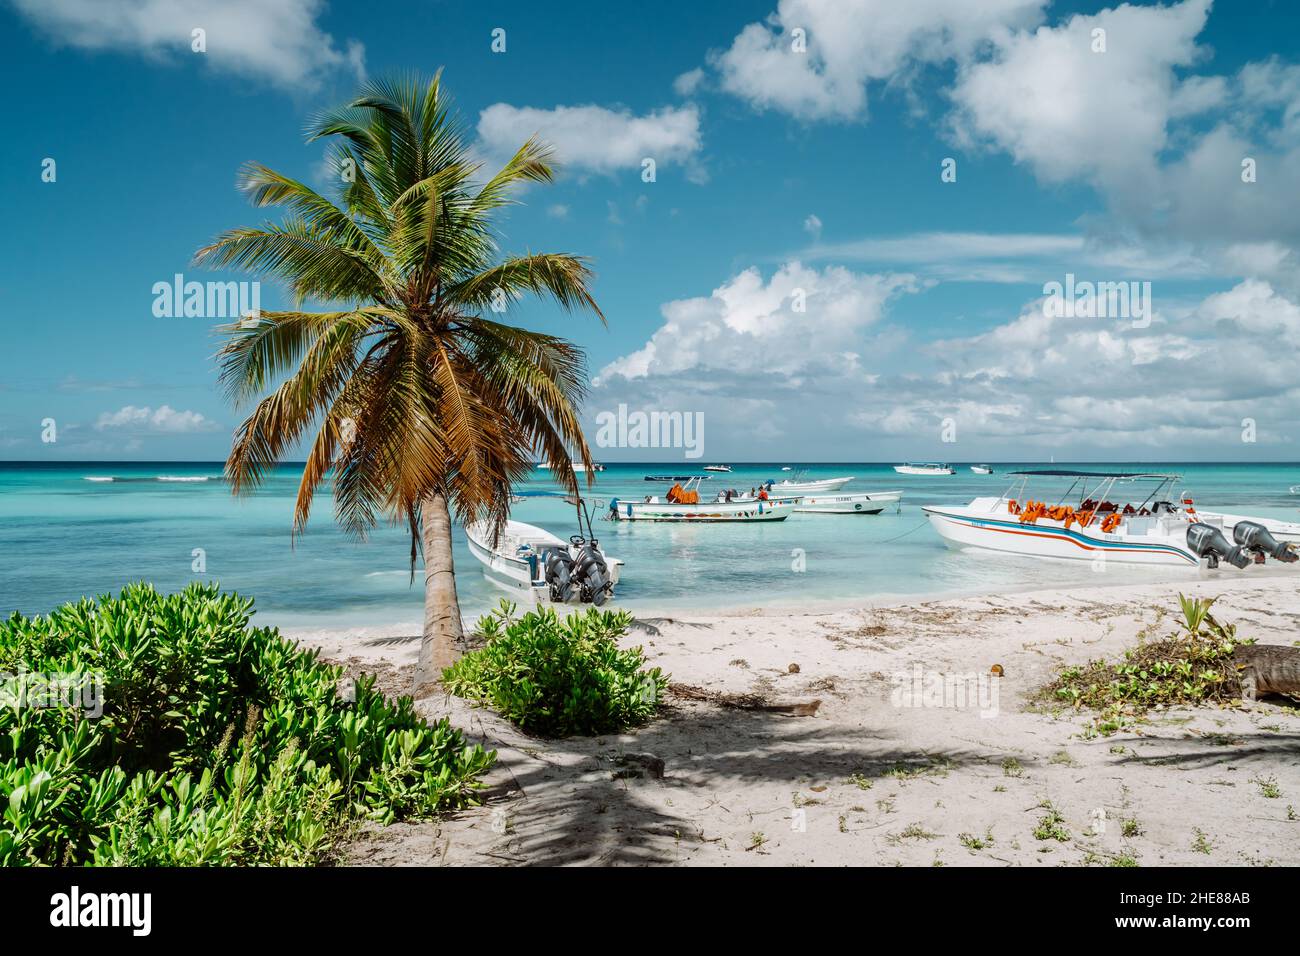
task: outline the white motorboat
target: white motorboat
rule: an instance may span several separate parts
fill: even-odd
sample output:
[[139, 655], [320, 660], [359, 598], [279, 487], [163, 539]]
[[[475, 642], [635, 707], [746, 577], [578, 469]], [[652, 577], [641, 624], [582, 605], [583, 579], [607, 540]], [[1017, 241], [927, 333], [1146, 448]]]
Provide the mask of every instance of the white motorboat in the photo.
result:
[[881, 492], [858, 493], [805, 496], [796, 504], [794, 511], [804, 513], [848, 514], [859, 514], [872, 515], [881, 513], [886, 507], [893, 506], [896, 511], [901, 507], [902, 490]]
[[[1271, 558], [1288, 563], [1298, 560], [1291, 539], [1279, 539], [1270, 528], [1300, 533], [1300, 525], [1198, 510], [1190, 497], [1170, 500], [1179, 475], [1134, 473], [1102, 473], [1050, 470], [1012, 473], [1017, 477], [1007, 492], [998, 497], [978, 497], [965, 506], [923, 505], [932, 525], [950, 547], [1007, 552], [1026, 556], [1196, 567], [1203, 563], [1215, 569], [1222, 560], [1239, 568]], [[1029, 478], [1065, 478], [1072, 483], [1054, 504], [1024, 498]], [[1132, 484], [1150, 490], [1142, 497], [1117, 493]]]
[[974, 473], [982, 475], [989, 475], [993, 474], [993, 469], [987, 465], [971, 465], [970, 470]]
[[786, 479], [779, 482], [769, 481], [764, 483], [764, 487], [772, 494], [780, 496], [803, 495], [814, 493], [828, 493], [838, 490], [848, 483], [854, 480], [854, 476], [847, 477], [807, 481]]
[[[575, 461], [573, 464], [573, 469], [575, 473], [584, 473], [588, 470], [584, 463]], [[591, 471], [596, 472], [604, 472], [605, 466], [601, 463], [593, 463]], [[540, 470], [551, 470], [553, 466], [549, 463], [543, 462], [539, 462], [536, 467]]]
[[624, 562], [606, 555], [595, 536], [572, 535], [567, 543], [541, 527], [509, 519], [494, 543], [491, 534], [491, 526], [486, 522], [470, 523], [465, 529], [471, 554], [482, 564], [485, 577], [493, 584], [540, 602], [604, 604], [613, 595]]
[[703, 467], [703, 471], [725, 473], [731, 473], [733, 470], [731, 466], [725, 465], [707, 465]]
[[729, 502], [723, 493], [710, 501], [700, 501], [698, 480], [687, 482], [685, 486], [675, 485], [666, 496], [648, 495], [641, 500], [611, 499], [607, 516], [612, 520], [642, 521], [743, 522], [784, 520], [792, 513], [801, 496], [733, 496]]
[[956, 470], [950, 465], [945, 463], [929, 462], [909, 462], [893, 467], [897, 473], [909, 475], [954, 475]]

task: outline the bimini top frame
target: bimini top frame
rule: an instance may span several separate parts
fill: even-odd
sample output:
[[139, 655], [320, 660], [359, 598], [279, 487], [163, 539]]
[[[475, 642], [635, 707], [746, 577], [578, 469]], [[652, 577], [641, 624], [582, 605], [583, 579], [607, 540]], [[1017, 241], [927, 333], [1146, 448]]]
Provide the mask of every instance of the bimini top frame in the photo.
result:
[[998, 501], [1021, 499], [1031, 478], [1042, 477], [1051, 477], [1072, 479], [1067, 489], [1056, 502], [1058, 506], [1077, 498], [1077, 505], [1091, 498], [1098, 501], [1107, 500], [1115, 485], [1122, 483], [1141, 482], [1151, 482], [1149, 494], [1134, 509], [1140, 511], [1151, 503], [1167, 499], [1175, 484], [1183, 478], [1180, 474], [1162, 473], [1091, 472], [1066, 470], [1011, 471], [1014, 481]]

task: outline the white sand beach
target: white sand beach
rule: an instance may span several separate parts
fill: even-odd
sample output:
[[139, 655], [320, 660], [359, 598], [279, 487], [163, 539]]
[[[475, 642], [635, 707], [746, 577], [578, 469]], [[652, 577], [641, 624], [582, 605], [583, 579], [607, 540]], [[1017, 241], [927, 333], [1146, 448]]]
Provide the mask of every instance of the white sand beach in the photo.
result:
[[[759, 696], [772, 706], [821, 700], [814, 716], [797, 716], [670, 696], [661, 717], [631, 735], [534, 740], [488, 712], [448, 697], [419, 703], [428, 715], [448, 714], [468, 735], [500, 753], [484, 806], [432, 823], [366, 829], [341, 860], [350, 865], [454, 864], [917, 865], [1300, 864], [1300, 708], [1276, 697], [1246, 707], [1169, 710], [1109, 737], [1090, 734], [1088, 714], [1034, 712], [1025, 699], [1045, 683], [1056, 665], [1115, 658], [1145, 635], [1162, 636], [1175, 630], [1178, 592], [1219, 597], [1213, 613], [1261, 643], [1292, 645], [1300, 634], [1300, 581], [1287, 574], [1200, 580], [1177, 586], [1113, 586], [1031, 592], [808, 613], [768, 612], [642, 620], [647, 627], [629, 635], [675, 682], [708, 692]], [[376, 672], [385, 690], [400, 694], [408, 687], [419, 641], [410, 627], [332, 632], [286, 632], [354, 671]], [[995, 663], [1003, 666], [994, 715], [988, 706], [899, 706], [893, 674], [985, 675]], [[1059, 813], [1058, 838], [1036, 839], [1047, 801]]]

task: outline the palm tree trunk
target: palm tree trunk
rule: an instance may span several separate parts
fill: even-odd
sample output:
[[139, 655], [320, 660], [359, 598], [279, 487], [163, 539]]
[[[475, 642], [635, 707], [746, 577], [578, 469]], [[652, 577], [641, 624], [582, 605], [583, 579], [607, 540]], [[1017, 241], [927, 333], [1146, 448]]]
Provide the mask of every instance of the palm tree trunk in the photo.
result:
[[446, 498], [439, 494], [430, 494], [421, 502], [421, 535], [424, 555], [425, 591], [423, 634], [413, 693], [416, 699], [436, 693], [444, 668], [453, 663], [462, 651], [464, 638], [460, 611], [455, 584], [451, 519]]

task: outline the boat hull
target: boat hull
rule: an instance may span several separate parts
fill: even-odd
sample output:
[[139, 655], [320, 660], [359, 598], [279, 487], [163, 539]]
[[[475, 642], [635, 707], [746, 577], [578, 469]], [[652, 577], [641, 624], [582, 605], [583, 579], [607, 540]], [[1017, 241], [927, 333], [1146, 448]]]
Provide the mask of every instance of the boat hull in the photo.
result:
[[897, 473], [906, 475], [933, 476], [950, 476], [955, 474], [955, 470], [950, 468], [921, 468], [913, 466], [903, 465], [898, 465], [893, 467]]
[[981, 510], [922, 506], [934, 528], [949, 546], [959, 549], [974, 548], [1037, 557], [1169, 566], [1198, 567], [1201, 561], [1172, 535], [1143, 535], [1103, 534], [1095, 524], [1084, 530], [1077, 525], [1067, 529], [1055, 523], [1022, 524], [1017, 520]]
[[[514, 557], [492, 548], [484, 524], [466, 526], [466, 538], [471, 555], [479, 561], [485, 578], [495, 586], [537, 602], [551, 602], [550, 586], [544, 581], [532, 579], [532, 567], [528, 561]], [[515, 522], [509, 522], [508, 529], [527, 529], [526, 536], [546, 546], [563, 547], [565, 543], [541, 529]], [[617, 586], [623, 561], [612, 558], [602, 551], [611, 585]], [[569, 603], [580, 603], [576, 595]]]
[[792, 495], [807, 495], [817, 493], [828, 493], [836, 491], [853, 480], [853, 476], [846, 477], [802, 482], [791, 482], [787, 481], [774, 484], [770, 490], [773, 494], [785, 496]]
[[610, 516], [616, 520], [666, 522], [748, 522], [785, 520], [794, 510], [796, 498], [788, 498], [767, 501], [754, 500], [745, 502], [702, 502], [695, 504], [678, 504], [666, 502], [653, 502], [617, 501], [617, 508], [611, 508]]
[[802, 513], [843, 514], [857, 514], [872, 515], [881, 513], [886, 507], [898, 507], [903, 492], [874, 492], [842, 495], [811, 495], [803, 497], [796, 505], [795, 511]]

